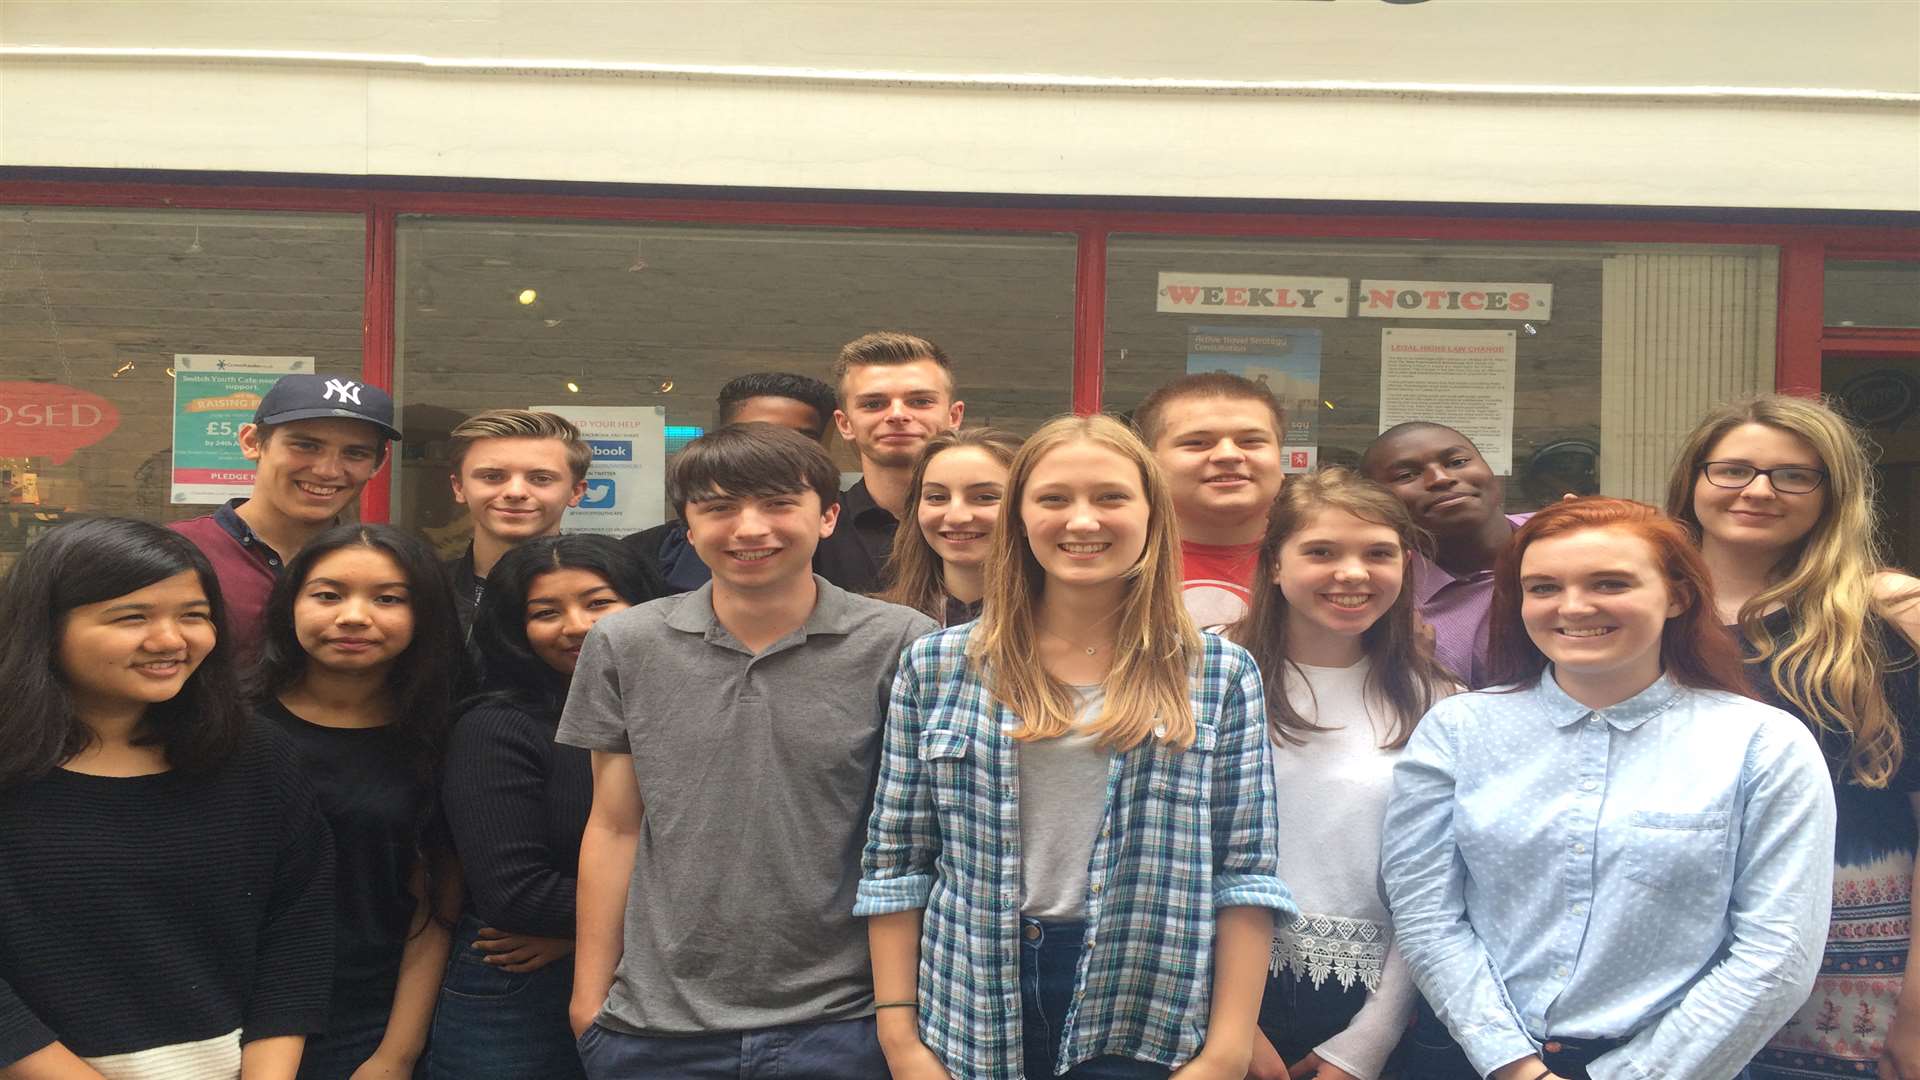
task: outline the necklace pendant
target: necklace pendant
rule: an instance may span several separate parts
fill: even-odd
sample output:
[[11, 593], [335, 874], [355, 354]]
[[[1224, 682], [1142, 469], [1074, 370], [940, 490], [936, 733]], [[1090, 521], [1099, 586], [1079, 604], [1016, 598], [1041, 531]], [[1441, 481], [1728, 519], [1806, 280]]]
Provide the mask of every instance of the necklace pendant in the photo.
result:
[[1087, 655], [1092, 656], [1096, 653], [1098, 647], [1086, 647], [1085, 652]]

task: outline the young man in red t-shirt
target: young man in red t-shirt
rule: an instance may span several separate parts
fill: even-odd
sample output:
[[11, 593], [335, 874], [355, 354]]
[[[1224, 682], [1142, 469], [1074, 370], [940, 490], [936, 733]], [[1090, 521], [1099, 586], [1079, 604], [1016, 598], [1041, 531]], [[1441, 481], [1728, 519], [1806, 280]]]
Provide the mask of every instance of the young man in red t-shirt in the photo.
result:
[[1168, 477], [1181, 539], [1185, 605], [1197, 624], [1205, 628], [1235, 622], [1247, 612], [1258, 550], [1269, 510], [1283, 483], [1282, 439], [1284, 410], [1267, 389], [1245, 378], [1222, 372], [1185, 375], [1156, 389], [1134, 412], [1135, 422]]

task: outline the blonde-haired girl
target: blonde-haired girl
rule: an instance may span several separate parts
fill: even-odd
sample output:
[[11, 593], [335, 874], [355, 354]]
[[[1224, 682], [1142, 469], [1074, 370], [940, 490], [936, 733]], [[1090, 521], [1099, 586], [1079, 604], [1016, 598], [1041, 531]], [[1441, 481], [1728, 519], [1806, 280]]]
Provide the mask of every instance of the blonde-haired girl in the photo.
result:
[[1380, 837], [1394, 766], [1421, 716], [1454, 688], [1417, 625], [1409, 562], [1425, 536], [1395, 493], [1344, 468], [1331, 467], [1290, 479], [1273, 506], [1259, 551], [1249, 614], [1228, 635], [1255, 656], [1269, 691], [1266, 704], [1278, 790], [1316, 790], [1314, 799], [1280, 806], [1279, 866], [1300, 904], [1301, 915], [1277, 928], [1255, 1055], [1272, 1073], [1291, 1064], [1296, 1074], [1327, 1080], [1377, 1080], [1414, 1014], [1419, 992], [1393, 938], [1391, 918], [1378, 889]]
[[1666, 511], [1691, 526], [1711, 574], [1721, 621], [1735, 627], [1745, 648], [1749, 677], [1757, 697], [1801, 717], [1818, 737], [1833, 772], [1838, 813], [1834, 905], [1826, 953], [1812, 996], [1753, 1063], [1755, 1077], [1920, 1076], [1920, 1003], [1903, 1003], [1902, 976], [1911, 955], [1916, 833], [1920, 805], [1920, 669], [1913, 650], [1920, 626], [1920, 582], [1883, 568], [1874, 507], [1873, 474], [1863, 434], [1819, 400], [1767, 394], [1725, 405], [1708, 414], [1689, 436], [1670, 480]]
[[930, 440], [915, 465], [909, 484], [903, 526], [895, 535], [886, 576], [889, 586], [878, 598], [918, 610], [948, 627], [976, 619], [983, 603], [985, 558], [1004, 498], [1008, 469], [1021, 444], [1017, 436], [991, 428], [964, 428], [944, 432]]
[[998, 1080], [1063, 1076], [1073, 1080], [1242, 1080], [1248, 1070], [1273, 918], [1295, 910], [1275, 871], [1274, 800], [1259, 673], [1245, 650], [1194, 629], [1182, 607], [1177, 537], [1167, 486], [1145, 445], [1114, 418], [1060, 417], [1040, 428], [1012, 461], [1006, 512], [987, 556], [985, 612], [979, 622], [929, 635], [910, 647], [895, 680], [856, 913], [869, 916], [880, 1035], [894, 1078]]

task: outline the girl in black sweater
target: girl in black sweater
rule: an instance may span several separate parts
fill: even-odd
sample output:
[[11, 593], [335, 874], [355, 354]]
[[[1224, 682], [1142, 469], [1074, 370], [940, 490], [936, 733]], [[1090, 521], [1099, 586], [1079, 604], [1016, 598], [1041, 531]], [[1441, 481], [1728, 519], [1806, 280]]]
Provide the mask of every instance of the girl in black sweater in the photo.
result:
[[158, 1080], [292, 1080], [306, 1034], [324, 1021], [331, 966], [332, 880], [327, 830], [284, 736], [250, 724], [236, 692], [217, 581], [205, 557], [183, 537], [150, 523], [101, 517], [63, 526], [29, 547], [0, 588], [0, 682], [9, 697], [0, 715], [0, 1073], [23, 1080]]
[[473, 640], [482, 664], [484, 693], [470, 704], [452, 734], [442, 790], [445, 812], [465, 876], [467, 901], [434, 1022], [431, 1080], [562, 1080], [584, 1077], [569, 1025], [576, 877], [581, 839], [591, 802], [592, 782], [588, 752], [554, 743], [554, 734], [581, 644], [591, 626], [601, 618], [654, 597], [641, 568], [617, 541], [597, 535], [537, 539], [512, 550], [495, 566], [474, 623]]
[[464, 653], [452, 594], [431, 550], [420, 539], [386, 525], [344, 525], [316, 536], [290, 561], [267, 603], [260, 717], [292, 737], [333, 833], [337, 883], [336, 966], [326, 1033], [309, 1042], [299, 1080], [400, 1080], [413, 1074], [422, 1057], [448, 948], [452, 914], [458, 910], [458, 874], [434, 810], [439, 764]]

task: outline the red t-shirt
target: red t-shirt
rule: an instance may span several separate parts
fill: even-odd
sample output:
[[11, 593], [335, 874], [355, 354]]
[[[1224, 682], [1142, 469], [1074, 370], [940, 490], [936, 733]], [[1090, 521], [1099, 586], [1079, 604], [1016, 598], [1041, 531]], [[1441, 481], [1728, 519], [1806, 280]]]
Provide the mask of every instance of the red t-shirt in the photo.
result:
[[1234, 623], [1247, 613], [1250, 603], [1250, 589], [1258, 558], [1259, 542], [1235, 545], [1210, 545], [1182, 540], [1183, 582], [1183, 601], [1196, 626], [1204, 628]]

